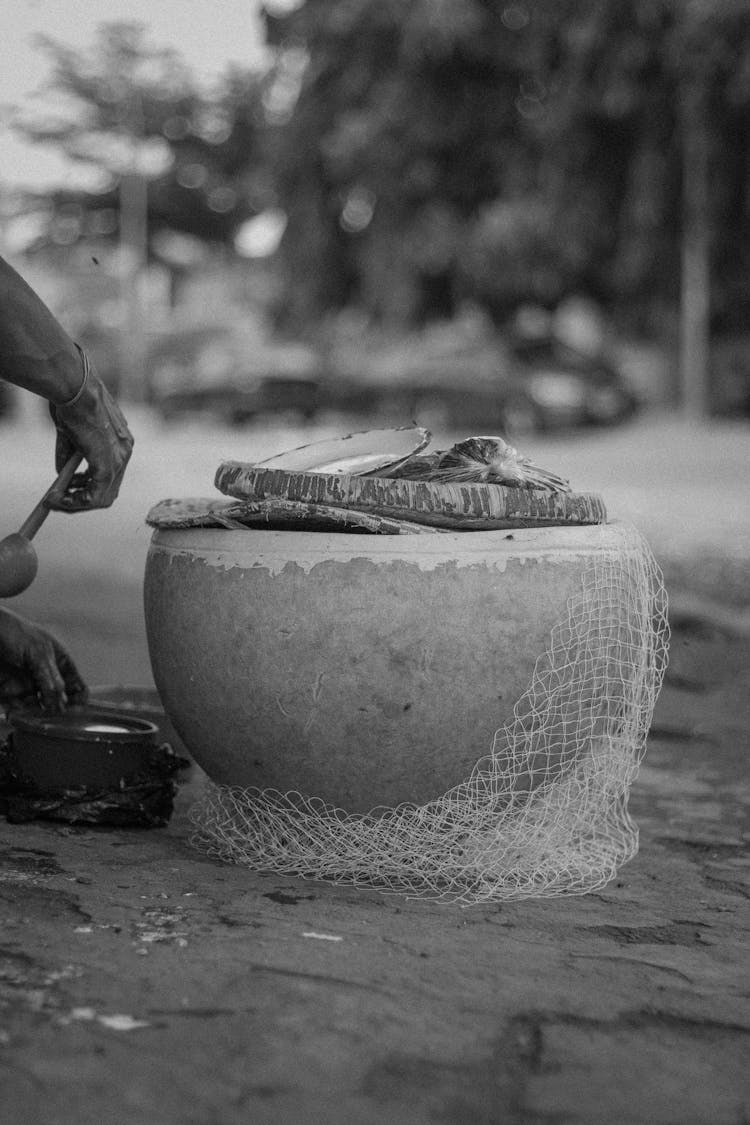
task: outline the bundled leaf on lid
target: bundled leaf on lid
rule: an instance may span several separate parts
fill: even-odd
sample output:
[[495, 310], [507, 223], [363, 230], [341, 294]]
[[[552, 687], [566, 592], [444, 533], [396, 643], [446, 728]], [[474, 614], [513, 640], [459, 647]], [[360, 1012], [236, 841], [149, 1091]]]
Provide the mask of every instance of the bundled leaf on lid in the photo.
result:
[[513, 487], [561, 492], [571, 492], [569, 482], [553, 473], [535, 464], [498, 436], [475, 436], [458, 443], [448, 450], [424, 455], [415, 455], [393, 469], [378, 472], [379, 476], [446, 483], [451, 482], [492, 483]]

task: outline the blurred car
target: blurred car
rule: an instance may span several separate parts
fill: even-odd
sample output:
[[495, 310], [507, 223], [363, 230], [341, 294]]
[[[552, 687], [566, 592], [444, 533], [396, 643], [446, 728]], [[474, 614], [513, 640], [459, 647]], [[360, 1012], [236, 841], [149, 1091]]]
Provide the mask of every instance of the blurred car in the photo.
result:
[[511, 336], [479, 341], [452, 340], [446, 331], [437, 347], [416, 339], [379, 350], [376, 355], [351, 352], [343, 363], [341, 357], [320, 385], [319, 406], [394, 420], [434, 421], [453, 427], [480, 427], [483, 432], [498, 431], [512, 435], [539, 430], [559, 430], [584, 426], [617, 424], [631, 417], [638, 409], [638, 398], [618, 369], [604, 358], [588, 356], [550, 335], [529, 337]]
[[610, 425], [629, 419], [637, 410], [639, 400], [616, 367], [602, 356], [591, 356], [550, 335], [542, 338], [518, 338], [510, 345], [517, 365], [511, 381], [513, 385], [504, 409], [504, 416], [510, 427], [547, 430], [584, 426]]
[[323, 410], [379, 423], [400, 424], [410, 421], [515, 435], [526, 432], [612, 424], [628, 419], [636, 410], [639, 400], [615, 365], [572, 348], [552, 336], [502, 336], [449, 323], [387, 340], [366, 341], [359, 337], [321, 357], [303, 343], [241, 340], [229, 327], [207, 326], [174, 331], [153, 341], [148, 354], [150, 398], [166, 421], [187, 414], [209, 415], [225, 423], [242, 425], [260, 416], [293, 412], [307, 421]]
[[263, 377], [252, 376], [245, 381], [235, 381], [183, 390], [175, 390], [157, 398], [156, 405], [164, 420], [172, 421], [183, 415], [198, 414], [235, 426], [246, 424], [259, 416], [270, 414], [294, 413], [306, 420], [312, 420], [318, 408], [318, 385], [315, 380], [277, 375]]
[[712, 342], [710, 363], [709, 408], [712, 415], [723, 417], [750, 418], [750, 336], [728, 336], [719, 338]]
[[165, 420], [170, 421], [186, 415], [197, 414], [233, 425], [240, 425], [266, 414], [294, 413], [307, 420], [313, 417], [318, 407], [317, 355], [305, 345], [254, 340], [251, 344], [230, 328], [222, 326], [206, 326], [172, 331], [151, 342], [148, 359], [149, 399]]

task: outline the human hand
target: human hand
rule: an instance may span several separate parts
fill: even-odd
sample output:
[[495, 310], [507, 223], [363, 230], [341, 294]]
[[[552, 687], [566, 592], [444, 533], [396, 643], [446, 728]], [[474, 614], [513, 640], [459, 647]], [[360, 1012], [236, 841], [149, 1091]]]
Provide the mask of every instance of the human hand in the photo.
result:
[[133, 439], [124, 416], [105, 386], [91, 368], [87, 357], [82, 352], [85, 372], [84, 384], [75, 399], [68, 405], [50, 404], [50, 412], [57, 428], [56, 451], [56, 467], [59, 472], [72, 454], [78, 451], [87, 461], [86, 471], [75, 475], [69, 487], [60, 496], [53, 491], [47, 498], [47, 506], [58, 511], [74, 512], [109, 507], [117, 497], [122, 479], [133, 448]]
[[69, 703], [84, 703], [87, 697], [87, 688], [72, 659], [65, 649], [51, 634], [9, 610], [0, 608], [0, 705], [7, 707], [20, 704], [40, 704], [47, 709], [60, 711]]

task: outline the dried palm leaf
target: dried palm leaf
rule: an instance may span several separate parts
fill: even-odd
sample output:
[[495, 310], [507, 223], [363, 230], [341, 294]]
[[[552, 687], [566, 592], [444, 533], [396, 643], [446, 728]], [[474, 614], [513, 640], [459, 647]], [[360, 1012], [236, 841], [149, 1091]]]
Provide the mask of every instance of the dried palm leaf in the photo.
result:
[[428, 445], [432, 434], [422, 427], [411, 425], [405, 427], [357, 432], [338, 438], [328, 439], [295, 448], [258, 463], [264, 469], [278, 469], [290, 472], [307, 472], [355, 475], [379, 474], [393, 469]]
[[446, 451], [420, 456], [413, 456], [396, 468], [378, 474], [386, 477], [449, 483], [469, 482], [502, 484], [506, 486], [562, 492], [572, 491], [568, 481], [535, 464], [498, 436], [479, 436], [466, 439]]

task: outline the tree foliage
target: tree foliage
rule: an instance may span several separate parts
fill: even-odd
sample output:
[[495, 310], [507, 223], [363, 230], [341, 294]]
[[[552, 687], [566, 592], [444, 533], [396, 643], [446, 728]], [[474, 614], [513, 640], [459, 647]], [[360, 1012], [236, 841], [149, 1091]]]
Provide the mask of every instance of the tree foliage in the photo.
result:
[[174, 231], [213, 243], [230, 243], [238, 224], [266, 203], [267, 188], [254, 163], [260, 143], [260, 79], [253, 74], [230, 70], [218, 90], [211, 95], [200, 89], [175, 51], [150, 46], [142, 27], [135, 23], [103, 24], [93, 49], [77, 50], [46, 37], [39, 42], [52, 64], [49, 88], [56, 98], [55, 111], [23, 122], [23, 132], [36, 141], [57, 144], [71, 159], [98, 167], [103, 173], [100, 191], [59, 191], [52, 194], [51, 237], [71, 244], [82, 233], [104, 236], [116, 234], [119, 180], [135, 167], [148, 179], [148, 223], [151, 247], [160, 246], [158, 235]]
[[699, 129], [708, 148], [711, 179], [708, 212], [714, 271], [713, 310], [717, 324], [744, 323], [750, 250], [750, 8], [746, 0], [303, 0], [266, 11], [266, 27], [275, 60], [269, 73], [231, 72], [211, 95], [199, 89], [174, 52], [153, 48], [137, 24], [105, 25], [93, 50], [77, 51], [46, 39], [54, 89], [67, 113], [25, 123], [28, 135], [59, 144], [73, 158], [96, 163], [108, 174], [102, 192], [58, 194], [54, 201], [57, 235], [72, 240], [80, 228], [111, 232], [123, 159], [134, 147], [161, 167], [149, 172], [148, 207], [152, 248], [166, 230], [229, 245], [240, 221], [271, 205], [288, 215], [279, 257], [283, 288], [277, 316], [286, 328], [307, 329], [331, 312], [355, 305], [374, 320], [402, 326], [449, 314], [466, 300], [481, 305], [500, 322], [524, 301], [552, 306], [571, 292], [584, 293], [634, 317], [677, 305], [686, 147]]
[[680, 112], [689, 88], [704, 91], [715, 181], [710, 219], [720, 280], [715, 301], [720, 315], [737, 315], [738, 282], [748, 265], [736, 248], [749, 242], [748, 147], [750, 107], [750, 10], [742, 0], [461, 0], [307, 0], [290, 13], [268, 17], [269, 37], [278, 49], [277, 79], [290, 104], [276, 125], [277, 190], [290, 218], [283, 249], [286, 272], [285, 315], [301, 323], [346, 303], [361, 303], [373, 317], [408, 321], [447, 312], [465, 297], [481, 302], [500, 319], [522, 300], [552, 304], [571, 291], [588, 292], [607, 304], [643, 308], [677, 300], [683, 134], [687, 124]]

